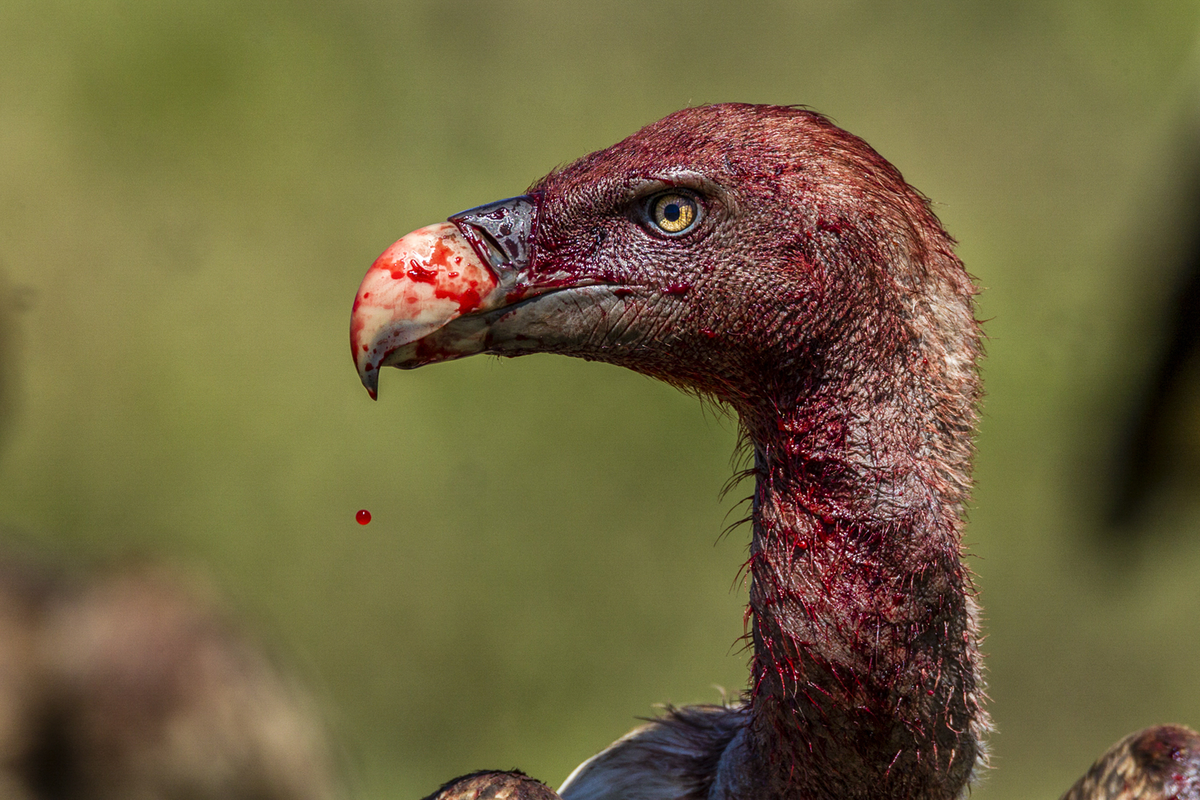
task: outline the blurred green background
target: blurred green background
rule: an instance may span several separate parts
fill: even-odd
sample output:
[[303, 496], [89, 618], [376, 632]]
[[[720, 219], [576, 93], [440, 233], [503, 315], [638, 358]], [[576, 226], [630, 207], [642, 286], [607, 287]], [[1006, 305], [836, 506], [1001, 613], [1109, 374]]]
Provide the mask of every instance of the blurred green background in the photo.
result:
[[[1158, 315], [1177, 279], [1167, 265], [1191, 219], [1179, 212], [1188, 163], [1200, 145], [1200, 8], [1194, 0], [694, 2], [221, 2], [0, 1], [0, 292], [23, 310], [0, 341], [8, 422], [0, 431], [0, 521], [26, 541], [76, 559], [155, 554], [206, 569], [246, 619], [317, 690], [356, 798], [418, 798], [462, 771], [517, 766], [552, 783], [664, 702], [714, 701], [743, 687], [746, 656], [739, 648], [745, 590], [735, 582], [749, 532], [720, 536], [739, 494], [717, 498], [730, 471], [735, 425], [669, 388], [614, 368], [540, 356], [508, 362], [482, 358], [383, 377], [378, 405], [360, 387], [347, 351], [348, 312], [358, 281], [376, 255], [401, 234], [469, 206], [519, 193], [539, 175], [685, 105], [728, 100], [809, 104], [865, 138], [931, 198], [980, 284], [989, 340], [976, 498], [967, 535], [986, 613], [995, 760], [978, 798], [1057, 797], [1105, 747], [1136, 727], [1168, 720], [1200, 725], [1200, 480], [1191, 461], [1153, 499], [1144, 549], [1115, 557], [1096, 542], [1117, 430], [1160, 339]], [[1200, 401], [1177, 416], [1180, 442], [1200, 442]], [[375, 514], [367, 528], [353, 522], [359, 507]]]

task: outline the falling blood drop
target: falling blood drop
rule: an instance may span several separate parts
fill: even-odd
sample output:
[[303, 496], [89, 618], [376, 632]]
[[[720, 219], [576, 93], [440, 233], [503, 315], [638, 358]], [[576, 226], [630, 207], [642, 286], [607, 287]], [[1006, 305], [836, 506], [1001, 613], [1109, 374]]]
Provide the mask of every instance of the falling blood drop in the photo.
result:
[[372, 521], [371, 513], [365, 509], [361, 509], [356, 514], [356, 521], [361, 525], [366, 525]]

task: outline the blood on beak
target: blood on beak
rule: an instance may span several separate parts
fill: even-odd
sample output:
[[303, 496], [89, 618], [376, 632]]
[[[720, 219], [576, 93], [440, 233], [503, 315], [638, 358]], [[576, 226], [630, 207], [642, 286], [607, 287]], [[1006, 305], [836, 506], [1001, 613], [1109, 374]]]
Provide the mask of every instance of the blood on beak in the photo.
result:
[[350, 333], [352, 352], [361, 380], [373, 399], [377, 397], [379, 370], [398, 349], [418, 341], [461, 316], [486, 309], [494, 295], [499, 281], [454, 224], [447, 222], [424, 227], [408, 234], [386, 249], [366, 273], [354, 301]]

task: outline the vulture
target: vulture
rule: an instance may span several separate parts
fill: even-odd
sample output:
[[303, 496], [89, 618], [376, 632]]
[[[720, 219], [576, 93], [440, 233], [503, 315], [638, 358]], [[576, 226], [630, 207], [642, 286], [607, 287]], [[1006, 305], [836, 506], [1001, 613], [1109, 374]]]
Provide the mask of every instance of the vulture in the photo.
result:
[[245, 634], [207, 588], [170, 567], [128, 564], [80, 572], [10, 551], [7, 546], [0, 553], [0, 797], [4, 800], [336, 800], [344, 795], [336, 776], [334, 758], [310, 697]]
[[[988, 762], [978, 608], [961, 544], [979, 396], [980, 329], [974, 314], [975, 287], [926, 199], [866, 143], [805, 108], [721, 103], [682, 110], [540, 179], [523, 195], [469, 210], [403, 237], [380, 256], [360, 283], [351, 319], [351, 346], [360, 379], [375, 397], [380, 367], [412, 368], [481, 353], [505, 356], [554, 353], [620, 365], [715, 400], [735, 413], [753, 460], [747, 634], [752, 646], [748, 687], [737, 704], [675, 708], [623, 737], [576, 769], [558, 791], [563, 800], [823, 800], [854, 798], [944, 800], [961, 797]], [[1067, 794], [1068, 798], [1200, 797], [1200, 737], [1184, 727], [1151, 728], [1118, 744]], [[432, 798], [553, 797], [553, 792], [519, 773], [474, 773], [444, 785]]]

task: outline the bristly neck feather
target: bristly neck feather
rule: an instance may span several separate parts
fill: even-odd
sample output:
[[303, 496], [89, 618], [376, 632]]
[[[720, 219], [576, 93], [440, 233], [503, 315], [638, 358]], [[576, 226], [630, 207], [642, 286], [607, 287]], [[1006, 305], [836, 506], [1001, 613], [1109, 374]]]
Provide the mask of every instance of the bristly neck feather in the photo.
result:
[[960, 794], [981, 754], [988, 721], [983, 709], [976, 613], [970, 577], [960, 558], [961, 515], [969, 480], [969, 431], [975, 420], [976, 385], [973, 365], [961, 370], [941, 352], [945, 343], [927, 338], [910, 348], [882, 348], [886, 358], [837, 370], [827, 363], [822, 373], [784, 382], [760, 407], [742, 407], [741, 418], [754, 449], [753, 539], [748, 569], [752, 580], [748, 613], [754, 650], [750, 694], [753, 717], [750, 745], [759, 764], [769, 764], [758, 790], [762, 797], [953, 798]]

